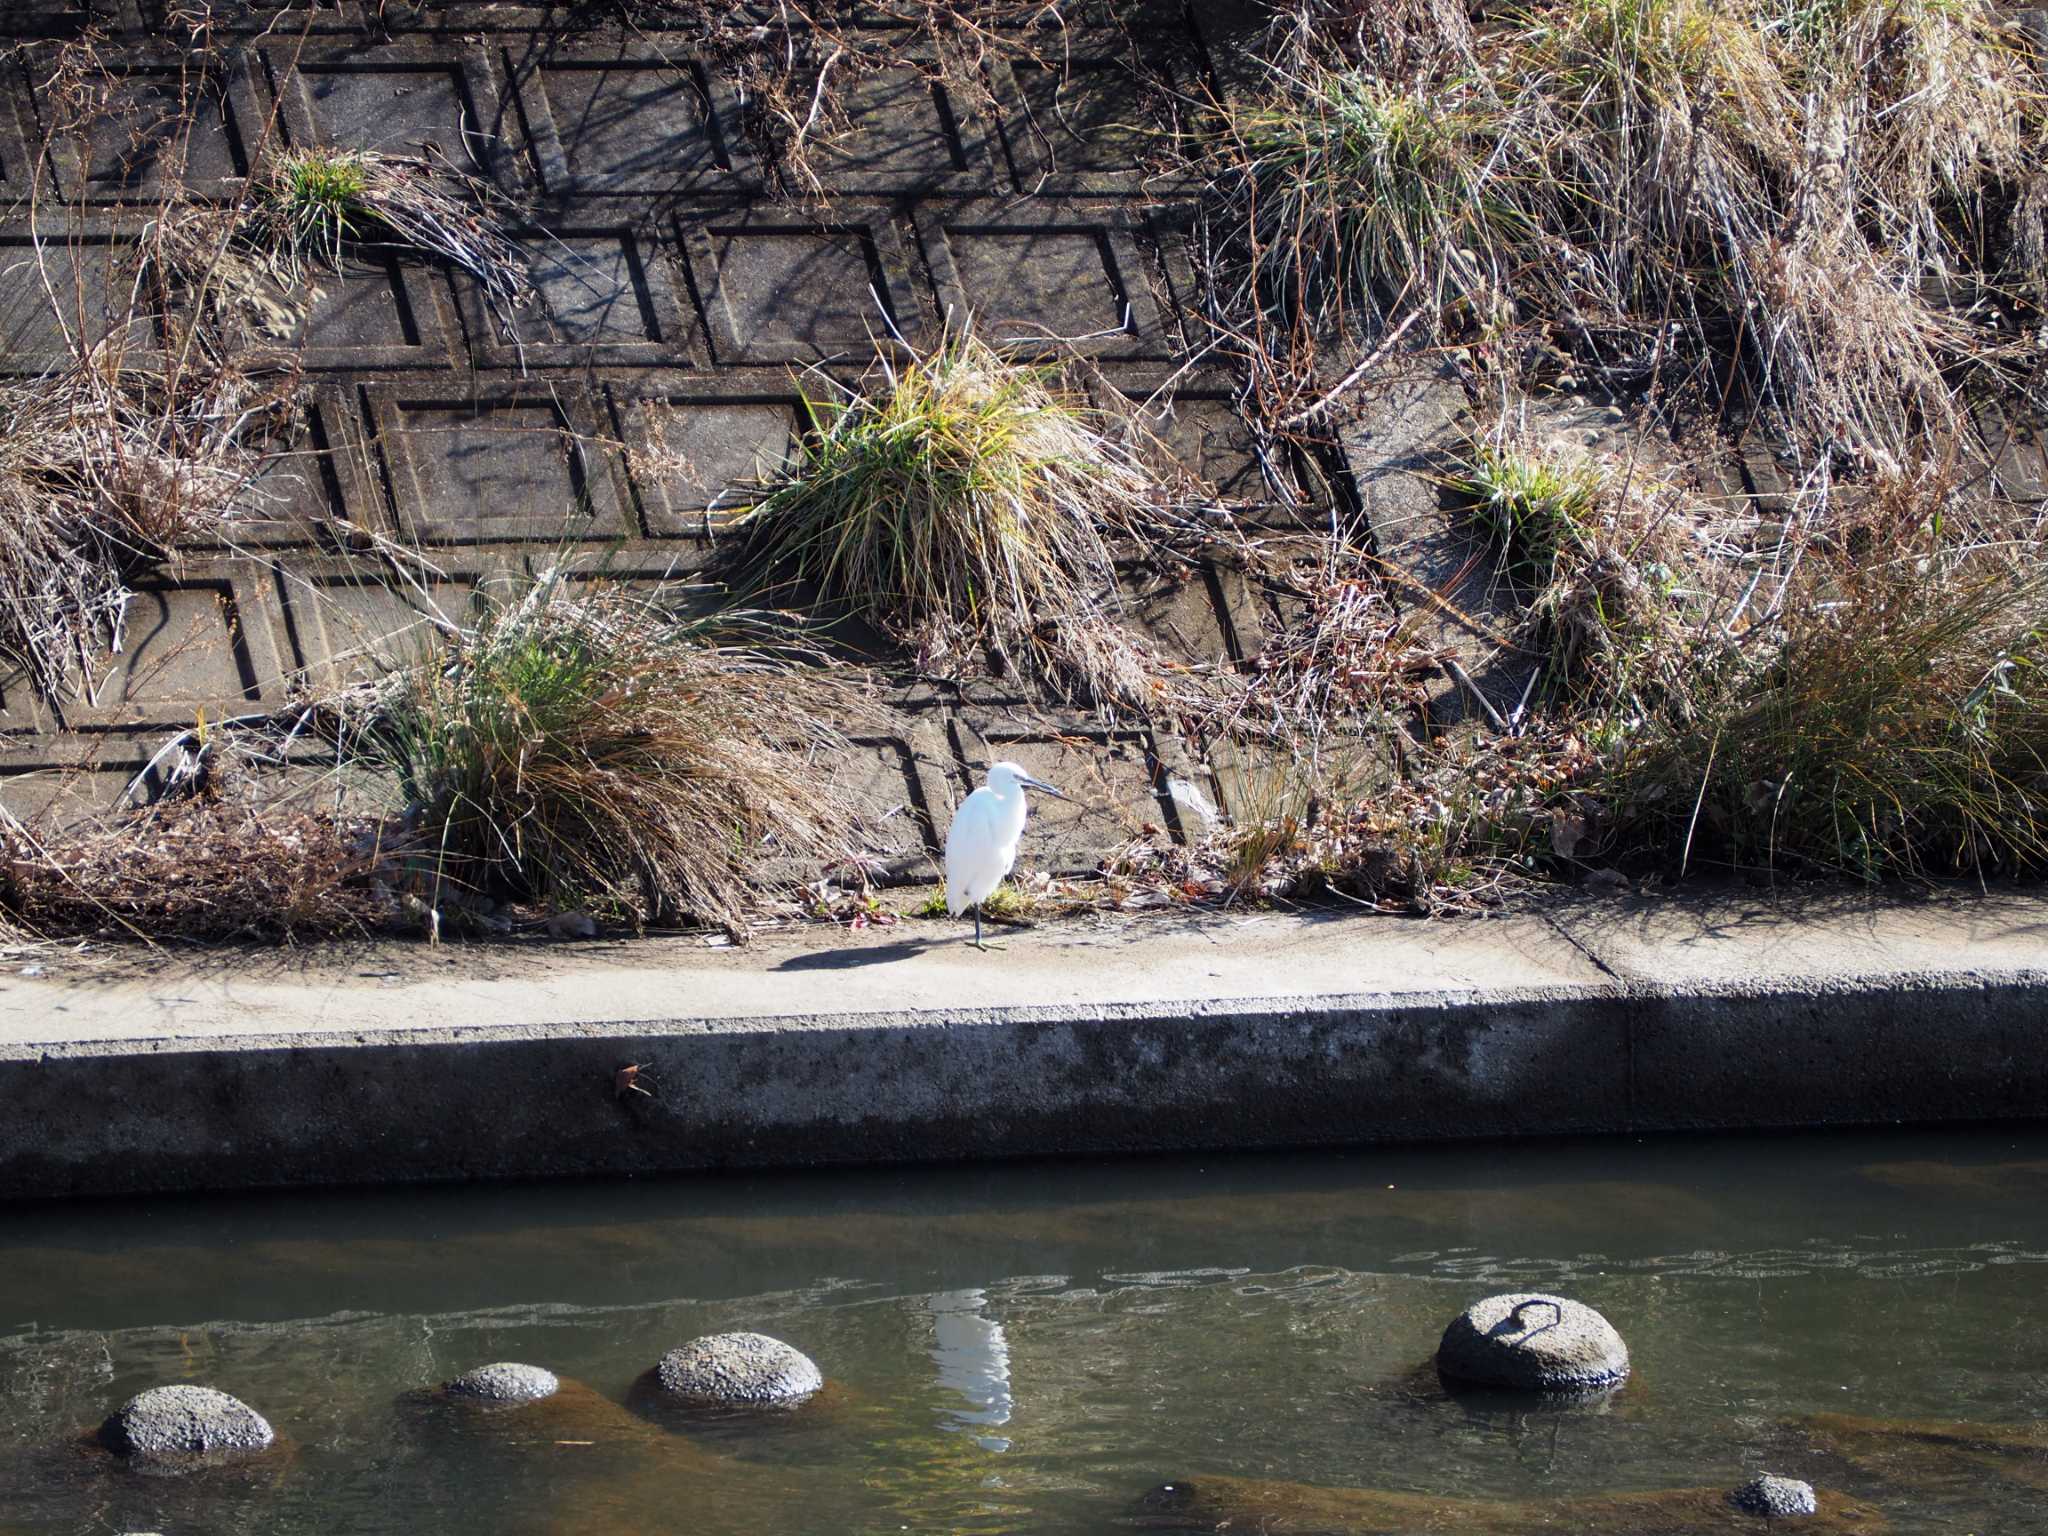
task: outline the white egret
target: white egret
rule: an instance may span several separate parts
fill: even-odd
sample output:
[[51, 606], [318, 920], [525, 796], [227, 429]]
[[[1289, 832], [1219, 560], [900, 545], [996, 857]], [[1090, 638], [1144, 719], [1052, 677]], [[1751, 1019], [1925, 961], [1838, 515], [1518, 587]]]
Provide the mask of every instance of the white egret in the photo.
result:
[[984, 949], [981, 933], [981, 906], [1012, 869], [1028, 813], [1024, 792], [1029, 787], [1063, 800], [1069, 798], [1011, 761], [992, 764], [985, 784], [971, 793], [955, 815], [948, 832], [944, 857], [948, 913], [956, 917], [971, 908], [975, 914], [975, 948]]

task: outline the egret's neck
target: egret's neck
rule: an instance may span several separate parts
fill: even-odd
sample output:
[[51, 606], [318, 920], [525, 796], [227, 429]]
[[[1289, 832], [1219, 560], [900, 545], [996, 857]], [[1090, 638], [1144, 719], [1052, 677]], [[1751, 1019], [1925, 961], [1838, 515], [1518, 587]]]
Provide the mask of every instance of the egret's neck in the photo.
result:
[[1023, 829], [1028, 812], [1024, 791], [1020, 785], [1005, 791], [990, 789], [997, 802], [999, 821], [1011, 840]]

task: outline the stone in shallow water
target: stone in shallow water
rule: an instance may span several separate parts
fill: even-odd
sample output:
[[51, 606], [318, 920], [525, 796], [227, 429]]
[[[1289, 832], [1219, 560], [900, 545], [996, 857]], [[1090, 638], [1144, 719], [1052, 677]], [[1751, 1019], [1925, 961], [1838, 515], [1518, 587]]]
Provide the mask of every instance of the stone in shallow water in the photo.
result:
[[1729, 1493], [1730, 1504], [1744, 1513], [1775, 1518], [1809, 1516], [1817, 1513], [1818, 1506], [1814, 1490], [1807, 1482], [1769, 1474], [1761, 1474]]
[[513, 1362], [497, 1362], [472, 1369], [446, 1383], [444, 1390], [452, 1397], [470, 1399], [492, 1404], [518, 1404], [540, 1401], [553, 1396], [559, 1388], [558, 1378], [545, 1368]]
[[232, 1396], [210, 1388], [188, 1385], [174, 1385], [149, 1389], [132, 1398], [107, 1421], [102, 1432], [105, 1442], [116, 1452], [142, 1461], [167, 1461], [249, 1454], [267, 1449], [276, 1437], [265, 1418]]
[[795, 1405], [819, 1390], [824, 1381], [812, 1360], [786, 1343], [755, 1332], [736, 1332], [700, 1337], [666, 1353], [656, 1367], [656, 1376], [663, 1393], [672, 1401], [701, 1406], [754, 1406]]
[[[1412, 1536], [1425, 1531], [1471, 1536], [1531, 1536], [1535, 1531], [1573, 1536], [1699, 1536], [1754, 1528], [1753, 1523], [1730, 1505], [1730, 1493], [1724, 1487], [1702, 1487], [1572, 1498], [1519, 1501], [1470, 1500], [1374, 1489], [1334, 1487], [1200, 1474], [1156, 1486], [1138, 1499], [1122, 1523], [1136, 1528], [1180, 1532], [1290, 1532], [1341, 1533], [1345, 1536]], [[1889, 1528], [1879, 1510], [1823, 1489], [1813, 1495], [1818, 1512], [1793, 1524], [1803, 1536], [1875, 1536]]]
[[1474, 1385], [1543, 1392], [1587, 1392], [1615, 1386], [1629, 1374], [1627, 1347], [1615, 1329], [1596, 1310], [1566, 1298], [1534, 1293], [1511, 1293], [1485, 1298], [1454, 1319], [1443, 1335], [1437, 1355], [1438, 1370], [1449, 1379]]

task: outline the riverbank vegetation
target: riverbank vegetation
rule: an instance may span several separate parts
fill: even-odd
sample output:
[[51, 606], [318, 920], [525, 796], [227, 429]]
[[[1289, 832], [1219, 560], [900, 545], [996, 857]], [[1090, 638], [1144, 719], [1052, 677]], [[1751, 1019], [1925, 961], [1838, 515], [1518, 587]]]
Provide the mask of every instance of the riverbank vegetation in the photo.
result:
[[[1031, 910], [1327, 898], [1424, 911], [1481, 909], [1537, 881], [1650, 883], [1699, 875], [1989, 881], [2048, 869], [2048, 578], [2039, 501], [2005, 471], [1984, 419], [2040, 425], [2048, 390], [2048, 75], [2037, 43], [1984, 0], [1550, 0], [1511, 9], [1307, 1], [1270, 17], [1254, 56], [1158, 105], [1152, 146], [1194, 192], [1174, 325], [1235, 407], [1274, 509], [1224, 501], [1153, 435], [1174, 426], [1176, 373], [1147, 398], [1071, 351], [1023, 361], [955, 316], [793, 376], [799, 426], [786, 461], [720, 490], [705, 587], [619, 582], [569, 555], [484, 581], [467, 613], [435, 615], [429, 642], [342, 689], [303, 683], [286, 709], [184, 732], [174, 773], [138, 779], [114, 811], [65, 826], [5, 820], [0, 909], [32, 925], [201, 936], [544, 925], [551, 914], [745, 932], [763, 911], [835, 910], [801, 891], [827, 875], [871, 906], [866, 824], [833, 771], [881, 684], [957, 698], [990, 683], [1017, 710], [1153, 732], [1203, 779], [1174, 789], [1182, 837], [1135, 825], [1088, 884], [1035, 884]], [[167, 349], [81, 342], [67, 368], [0, 396], [0, 642], [41, 698], [82, 697], [109, 663], [133, 582], [201, 540], [228, 545], [297, 400], [305, 294], [364, 248], [398, 246], [473, 284], [508, 336], [533, 295], [511, 228], [537, 216], [438, 160], [279, 143], [267, 130], [233, 209], [171, 195], [142, 245], [132, 312]], [[745, 75], [779, 197], [804, 196], [850, 126], [841, 92], [879, 59], [800, 19], [781, 23], [810, 95]], [[1405, 461], [1446, 564], [1403, 564], [1385, 507], [1345, 477], [1401, 427], [1382, 390], [1424, 374], [1461, 393], [1464, 412]], [[1173, 654], [1138, 619], [1133, 591], [1229, 579], [1246, 595], [1228, 655]], [[922, 71], [979, 77], [992, 51], [1045, 48], [1057, 25], [1018, 43], [1010, 9], [961, 6], [911, 28]], [[256, 788], [310, 742], [350, 794], [294, 803]], [[415, 597], [432, 561], [385, 538], [375, 579]], [[1318, 465], [1329, 495], [1291, 500], [1286, 465]], [[1587, 406], [1619, 425], [1592, 440], [1559, 425]]]
[[1476, 32], [1403, 8], [1304, 9], [1276, 24], [1259, 86], [1217, 104], [1210, 144], [1213, 258], [1228, 312], [1246, 318], [1283, 377], [1312, 375], [1318, 348], [1419, 315], [1428, 335], [1474, 347], [1497, 367], [1532, 357], [1546, 370], [1697, 411], [1765, 412], [1803, 448], [1897, 469], [1912, 453], [1941, 449], [1962, 427], [1961, 390], [2038, 375], [2039, 358], [2026, 324], [2043, 299], [2044, 85], [2027, 39], [1985, 0], [1736, 0], [1550, 0], [1488, 17]]

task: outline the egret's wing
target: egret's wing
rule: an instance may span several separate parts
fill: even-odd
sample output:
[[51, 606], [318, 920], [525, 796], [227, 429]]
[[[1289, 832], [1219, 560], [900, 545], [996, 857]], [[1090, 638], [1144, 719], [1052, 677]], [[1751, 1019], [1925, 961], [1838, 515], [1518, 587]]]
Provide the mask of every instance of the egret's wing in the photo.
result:
[[993, 829], [993, 799], [981, 790], [975, 790], [960, 806], [948, 831], [945, 852], [946, 897], [949, 912], [956, 917], [966, 911], [980, 896], [968, 894], [985, 859]]

